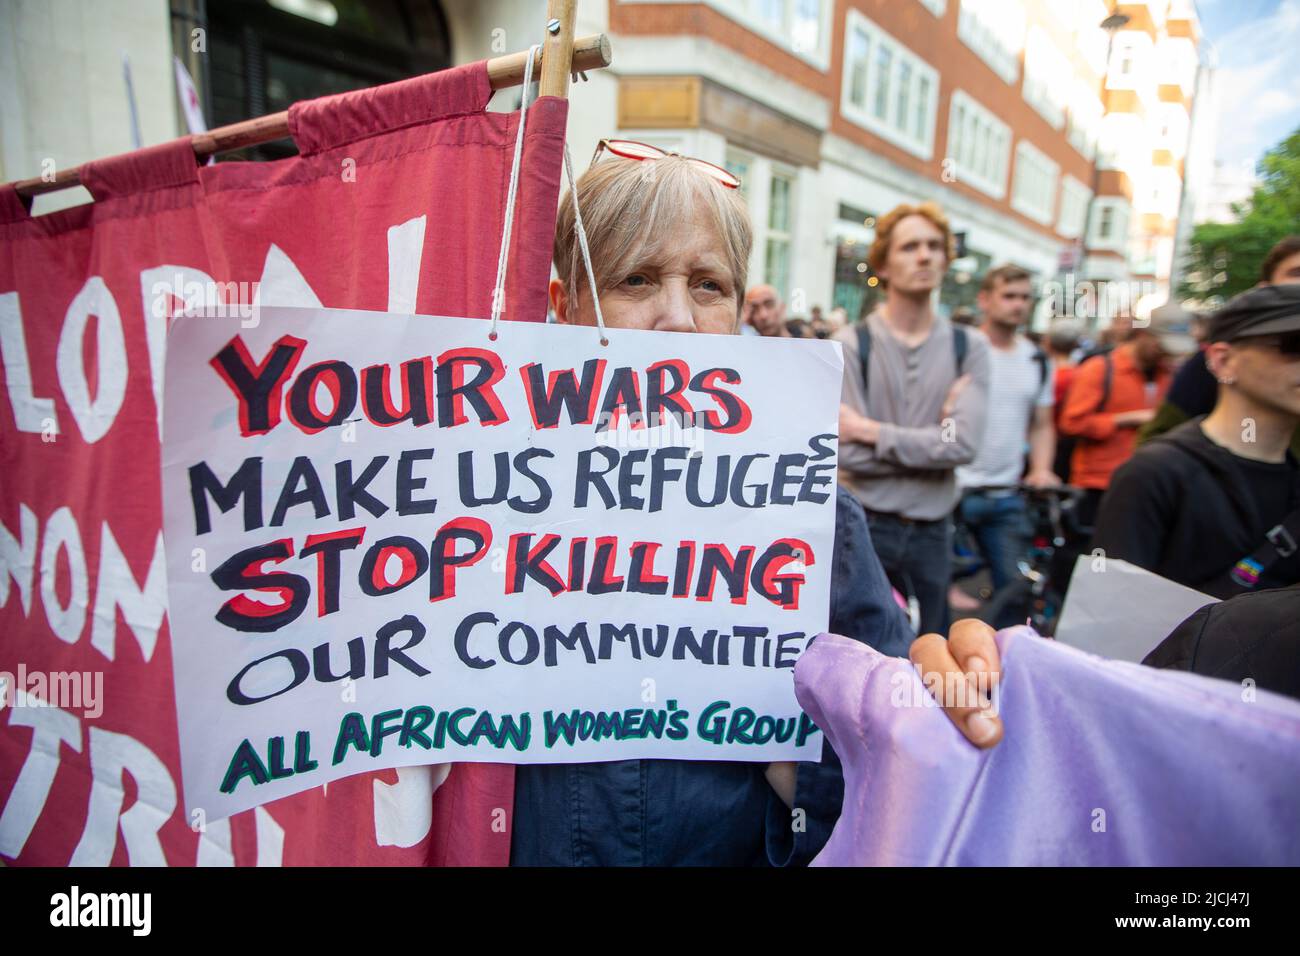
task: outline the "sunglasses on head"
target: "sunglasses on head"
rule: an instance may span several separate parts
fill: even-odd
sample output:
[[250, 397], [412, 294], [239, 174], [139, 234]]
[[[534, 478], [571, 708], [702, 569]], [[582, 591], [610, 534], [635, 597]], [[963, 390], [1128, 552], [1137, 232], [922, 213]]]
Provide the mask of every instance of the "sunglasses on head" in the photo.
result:
[[[590, 165], [594, 166], [602, 152], [606, 150], [621, 158], [640, 161], [661, 159], [665, 157], [680, 154], [664, 150], [649, 144], [633, 141], [613, 139], [601, 139], [597, 146]], [[703, 160], [691, 157], [682, 157], [695, 167], [701, 169], [725, 187], [737, 190], [741, 184], [740, 178], [724, 168]]]

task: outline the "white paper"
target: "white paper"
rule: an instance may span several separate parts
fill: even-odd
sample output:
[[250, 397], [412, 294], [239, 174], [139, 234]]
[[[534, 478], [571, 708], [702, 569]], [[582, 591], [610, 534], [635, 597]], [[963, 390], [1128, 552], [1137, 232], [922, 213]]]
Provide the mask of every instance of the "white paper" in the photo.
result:
[[1124, 561], [1085, 554], [1077, 559], [1055, 637], [1059, 641], [1107, 658], [1140, 663], [1174, 628], [1199, 608], [1219, 600]]
[[[398, 766], [463, 761], [564, 763], [652, 757], [719, 760], [819, 759], [821, 736], [801, 714], [793, 693], [792, 666], [809, 638], [827, 628], [834, 525], [837, 421], [842, 359], [837, 343], [610, 330], [606, 348], [595, 329], [507, 322], [493, 343], [484, 321], [314, 309], [262, 308], [252, 328], [233, 318], [181, 317], [169, 332], [165, 385], [163, 475], [171, 628], [186, 805], [214, 819], [354, 773]], [[617, 381], [634, 382], [638, 400], [650, 401], [650, 366], [678, 361], [694, 422], [708, 412], [713, 426], [749, 421], [732, 432], [669, 423], [600, 432], [597, 410]], [[525, 385], [527, 364], [539, 363], [545, 375], [603, 361], [594, 422], [536, 428]], [[525, 574], [521, 592], [510, 594], [512, 535], [531, 533], [531, 547], [560, 536], [547, 559], [567, 587], [577, 566], [590, 586], [602, 538], [614, 542], [612, 576], [625, 583], [610, 593], [550, 589]], [[428, 358], [427, 375], [416, 376], [432, 397], [433, 422], [378, 425], [364, 406], [364, 368], [389, 365], [389, 415], [404, 410], [402, 363]], [[269, 405], [279, 420], [258, 435], [254, 414], [240, 418], [240, 398], [212, 364], [227, 347], [226, 357], [257, 377], [281, 346], [295, 358]], [[457, 383], [447, 352], [467, 347], [500, 359], [501, 378], [480, 393], [487, 412], [465, 399], [458, 425], [436, 396]], [[435, 577], [436, 535], [454, 519], [486, 522], [493, 538], [475, 563]], [[261, 458], [261, 512], [246, 529], [246, 497], [219, 507], [212, 492], [192, 493], [203, 466], [223, 484], [252, 458]], [[584, 450], [600, 469], [617, 455], [608, 483], [614, 495], [623, 463], [641, 507], [609, 508], [591, 484], [586, 507], [575, 506], [576, 464]], [[546, 714], [611, 713], [638, 731], [613, 739], [548, 739]], [[691, 505], [686, 493], [691, 462], [697, 459], [706, 497], [723, 455], [735, 465], [750, 454], [750, 467], [718, 507]], [[365, 536], [338, 555], [337, 611], [322, 606], [322, 582], [333, 574], [329, 558], [300, 555], [308, 537], [362, 528]], [[246, 588], [246, 549], [286, 543], [259, 571], [295, 575], [310, 596]], [[718, 573], [710, 596], [697, 591], [709, 545], [721, 545], [751, 569], [736, 595]], [[505, 502], [470, 507], [465, 500], [459, 456], [471, 453], [476, 494], [491, 496], [497, 452], [505, 452], [510, 489]], [[353, 481], [386, 455], [366, 490], [387, 512], [358, 494], [354, 515], [341, 518], [336, 463], [351, 462]], [[312, 414], [329, 420], [338, 400], [327, 387], [354, 375], [361, 380], [356, 404], [335, 423], [309, 433]], [[666, 577], [669, 594], [628, 592], [634, 542], [660, 544], [642, 551], [645, 588]], [[518, 510], [541, 492], [517, 467], [522, 453], [553, 493], [549, 506], [535, 514]], [[661, 508], [651, 511], [652, 460], [673, 447], [700, 457], [666, 457]], [[770, 484], [781, 467], [788, 473], [781, 502], [752, 507], [755, 485]], [[262, 632], [240, 629], [284, 606], [303, 608], [292, 620]], [[295, 460], [301, 456], [298, 503], [274, 515]], [[368, 578], [362, 562], [381, 539], [411, 538], [419, 547], [378, 552]], [[762, 555], [784, 549], [766, 579], [754, 573]], [[348, 676], [357, 651], [357, 679], [321, 680], [326, 659], [334, 677]], [[432, 457], [409, 458], [403, 493], [401, 455], [432, 448]], [[585, 623], [594, 663], [580, 640], [563, 645]], [[506, 421], [483, 424], [494, 396]], [[392, 593], [364, 594], [401, 581], [410, 572], [418, 576]], [[398, 516], [402, 495], [427, 510]], [[377, 633], [405, 620], [391, 635], [385, 657]], [[674, 371], [660, 365], [655, 381], [671, 387]], [[315, 365], [340, 361], [309, 387]], [[455, 596], [432, 599], [445, 580], [454, 582]], [[499, 635], [510, 621], [529, 625], [514, 629], [504, 649]], [[735, 369], [737, 383], [721, 373], [699, 379], [709, 369]], [[505, 714], [515, 719], [515, 735], [500, 732]], [[460, 383], [473, 382], [478, 369], [466, 363]], [[198, 534], [199, 511], [207, 513], [211, 530]], [[468, 554], [474, 542], [461, 540], [454, 554]], [[729, 394], [740, 402], [730, 407], [712, 394]], [[586, 538], [583, 561], [570, 544]], [[602, 632], [602, 623], [636, 631]], [[679, 579], [690, 593], [674, 598]]]

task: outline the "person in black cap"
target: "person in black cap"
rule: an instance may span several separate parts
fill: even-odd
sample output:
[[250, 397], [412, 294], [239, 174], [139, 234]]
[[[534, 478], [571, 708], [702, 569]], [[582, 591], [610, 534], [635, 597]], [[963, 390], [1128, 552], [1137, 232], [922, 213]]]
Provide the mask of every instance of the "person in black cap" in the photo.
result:
[[[1153, 419], [1139, 429], [1136, 443], [1140, 446], [1171, 430], [1191, 418], [1210, 413], [1217, 398], [1217, 382], [1206, 365], [1204, 351], [1200, 350], [1189, 358], [1179, 369]], [[1300, 282], [1300, 234], [1285, 237], [1272, 247], [1262, 264], [1258, 286]], [[1300, 428], [1293, 432], [1290, 446], [1293, 454], [1300, 455]]]
[[1300, 466], [1286, 446], [1300, 421], [1300, 283], [1256, 288], [1233, 299], [1210, 320], [1206, 364], [1218, 382], [1218, 399], [1210, 414], [1194, 419], [1140, 448], [1114, 476], [1101, 506], [1091, 547], [1218, 598], [1253, 590], [1282, 587], [1300, 582]]

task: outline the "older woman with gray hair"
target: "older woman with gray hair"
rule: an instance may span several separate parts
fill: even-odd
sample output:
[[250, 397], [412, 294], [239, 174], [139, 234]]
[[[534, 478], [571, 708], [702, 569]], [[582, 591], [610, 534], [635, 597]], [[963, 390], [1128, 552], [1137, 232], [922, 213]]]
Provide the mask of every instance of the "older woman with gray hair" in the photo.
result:
[[[821, 764], [640, 760], [587, 764], [530, 765], [517, 767], [511, 857], [512, 865], [783, 865], [808, 861], [824, 844], [839, 812], [844, 787], [837, 760], [828, 745]], [[736, 177], [721, 167], [635, 143], [602, 141], [592, 165], [576, 184], [604, 321], [611, 328], [726, 334], [738, 332], [753, 232]], [[892, 601], [884, 572], [872, 548], [864, 513], [852, 497], [840, 490], [837, 506], [829, 629], [897, 655], [909, 653], [926, 671], [997, 670], [998, 660], [991, 630], [968, 620], [954, 627], [952, 642], [931, 634], [913, 643], [904, 616]], [[585, 278], [572, 193], [564, 195], [558, 210], [550, 301], [558, 322], [596, 325], [593, 291]], [[792, 827], [791, 805], [806, 811], [806, 827]], [[960, 728], [969, 710], [950, 712]]]

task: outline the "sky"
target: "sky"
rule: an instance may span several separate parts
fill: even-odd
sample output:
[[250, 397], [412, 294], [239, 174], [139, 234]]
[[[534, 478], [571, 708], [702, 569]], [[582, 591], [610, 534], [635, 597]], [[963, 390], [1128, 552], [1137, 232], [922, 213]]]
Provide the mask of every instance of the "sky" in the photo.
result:
[[1248, 172], [1267, 150], [1300, 126], [1300, 78], [1297, 74], [1297, 60], [1300, 56], [1300, 0], [1196, 0], [1205, 37], [1217, 55], [1218, 65], [1214, 80], [1214, 114], [1216, 118], [1216, 159], [1229, 167]]

